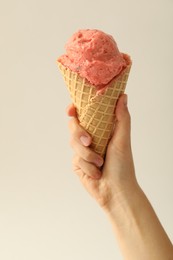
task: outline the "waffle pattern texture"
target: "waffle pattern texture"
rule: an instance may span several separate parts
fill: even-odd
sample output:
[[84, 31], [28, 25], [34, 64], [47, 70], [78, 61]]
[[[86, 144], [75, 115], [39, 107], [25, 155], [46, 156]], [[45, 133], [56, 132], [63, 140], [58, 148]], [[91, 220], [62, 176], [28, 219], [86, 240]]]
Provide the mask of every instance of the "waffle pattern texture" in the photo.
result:
[[115, 123], [115, 109], [117, 101], [119, 97], [125, 90], [130, 70], [131, 65], [127, 66], [127, 67], [119, 76], [115, 78], [108, 84], [103, 93], [98, 92], [95, 86], [91, 85], [86, 79], [81, 77], [78, 73], [72, 71], [58, 62], [58, 67], [61, 72], [70, 94], [73, 103], [76, 109], [79, 121], [81, 126], [91, 135], [92, 141], [91, 148], [103, 157], [105, 156], [107, 146], [111, 136]]

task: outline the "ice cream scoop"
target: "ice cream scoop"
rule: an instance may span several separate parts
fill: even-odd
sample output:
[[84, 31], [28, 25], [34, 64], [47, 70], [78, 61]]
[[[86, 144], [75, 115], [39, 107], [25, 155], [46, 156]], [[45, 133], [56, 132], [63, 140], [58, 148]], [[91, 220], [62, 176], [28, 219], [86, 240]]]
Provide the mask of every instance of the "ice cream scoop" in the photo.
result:
[[70, 38], [66, 45], [66, 54], [59, 57], [57, 61], [59, 69], [62, 74], [70, 94], [73, 103], [76, 109], [78, 119], [82, 127], [91, 135], [92, 139], [91, 148], [103, 157], [105, 156], [108, 143], [111, 137], [111, 134], [115, 124], [115, 109], [118, 98], [125, 90], [131, 66], [131, 61], [128, 55], [119, 52], [117, 45], [113, 38], [109, 35], [99, 30], [88, 30], [80, 30]]
[[82, 77], [88, 80], [92, 84], [99, 88], [104, 86], [110, 82], [113, 78], [120, 74], [122, 70], [126, 68], [129, 62], [129, 57], [123, 54], [119, 51], [116, 43], [112, 36], [103, 32], [99, 30], [93, 29], [87, 29], [85, 30], [80, 30], [73, 34], [71, 38], [68, 41], [65, 47], [66, 49], [66, 53], [58, 58], [58, 62], [62, 63], [66, 67], [73, 71], [78, 73]]

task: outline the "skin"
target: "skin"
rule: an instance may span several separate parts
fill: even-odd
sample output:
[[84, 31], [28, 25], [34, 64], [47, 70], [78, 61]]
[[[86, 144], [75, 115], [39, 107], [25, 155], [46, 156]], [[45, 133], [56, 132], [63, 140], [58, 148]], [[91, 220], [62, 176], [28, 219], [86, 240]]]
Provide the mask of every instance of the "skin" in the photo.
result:
[[114, 132], [108, 145], [105, 160], [93, 151], [89, 147], [93, 139], [89, 135], [79, 124], [74, 106], [70, 105], [67, 109], [67, 114], [72, 118], [69, 122], [69, 127], [71, 135], [71, 145], [75, 153], [73, 161], [73, 170], [79, 177], [82, 183], [86, 189], [95, 199], [107, 215], [111, 223], [118, 243], [124, 259], [131, 260], [173, 260], [173, 247], [156, 214], [146, 196], [138, 184], [135, 174], [135, 170], [132, 153], [130, 132], [131, 126], [131, 120], [127, 105], [127, 95], [122, 95], [119, 99], [115, 111], [115, 116], [116, 120]]

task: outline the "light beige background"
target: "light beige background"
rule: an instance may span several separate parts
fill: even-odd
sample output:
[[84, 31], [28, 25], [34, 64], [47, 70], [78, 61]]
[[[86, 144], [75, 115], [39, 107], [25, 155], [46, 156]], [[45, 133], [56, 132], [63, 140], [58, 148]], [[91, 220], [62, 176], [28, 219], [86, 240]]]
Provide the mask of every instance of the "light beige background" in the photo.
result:
[[173, 70], [173, 33], [172, 29], [173, 19], [173, 0], [152, 0], [148, 1], [132, 0], [112, 0], [102, 1], [98, 0], [86, 1], [79, 0], [67, 1], [51, 0], [47, 1], [35, 0], [0, 0], [0, 139], [0, 259], [7, 260], [72, 260], [106, 260], [121, 259], [110, 225], [105, 215], [80, 184], [76, 176], [72, 173], [71, 166], [72, 151], [69, 145], [68, 120], [65, 113], [65, 109], [70, 100], [62, 78], [56, 67], [56, 58], [64, 52], [64, 44], [73, 32], [81, 28], [97, 28], [113, 35], [116, 39], [121, 51], [131, 54], [133, 61], [133, 67], [129, 80], [127, 90], [129, 97], [129, 107], [132, 117], [132, 140], [137, 176], [140, 183], [153, 205], [162, 223], [171, 239], [173, 239], [173, 133], [173, 82], [172, 78]]

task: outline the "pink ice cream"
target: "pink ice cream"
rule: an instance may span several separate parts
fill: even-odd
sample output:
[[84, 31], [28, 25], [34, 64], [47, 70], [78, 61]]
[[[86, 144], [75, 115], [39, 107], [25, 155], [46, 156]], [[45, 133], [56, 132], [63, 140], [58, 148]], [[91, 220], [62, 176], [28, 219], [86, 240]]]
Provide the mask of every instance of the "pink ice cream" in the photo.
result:
[[125, 54], [119, 52], [117, 45], [115, 41], [112, 36], [105, 33], [99, 30], [92, 30], [89, 29], [85, 30], [80, 30], [74, 34], [69, 40], [66, 45], [66, 53], [58, 58], [58, 61], [71, 70], [78, 73], [81, 77], [85, 78], [92, 84], [99, 87], [104, 86], [107, 84], [123, 70], [126, 68], [129, 63], [130, 58]]

